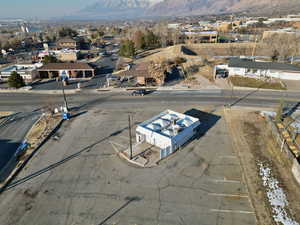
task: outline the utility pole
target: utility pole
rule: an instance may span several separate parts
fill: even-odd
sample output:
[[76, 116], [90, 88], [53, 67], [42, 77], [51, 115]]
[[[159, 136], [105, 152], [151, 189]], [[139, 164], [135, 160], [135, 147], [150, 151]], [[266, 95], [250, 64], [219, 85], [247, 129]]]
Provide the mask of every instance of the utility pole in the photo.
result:
[[67, 100], [64, 89], [64, 82], [62, 82], [62, 89], [64, 101], [65, 107], [67, 111], [69, 110]]
[[130, 149], [130, 161], [132, 158], [132, 141], [131, 126], [131, 118], [129, 114], [128, 116], [129, 130], [129, 143], [130, 147], [129, 145]]
[[234, 86], [232, 82], [231, 85], [231, 102], [229, 106], [230, 106], [230, 108], [233, 103], [233, 96]]
[[257, 44], [257, 36], [255, 36], [255, 41], [252, 53], [252, 58], [253, 60], [254, 56]]

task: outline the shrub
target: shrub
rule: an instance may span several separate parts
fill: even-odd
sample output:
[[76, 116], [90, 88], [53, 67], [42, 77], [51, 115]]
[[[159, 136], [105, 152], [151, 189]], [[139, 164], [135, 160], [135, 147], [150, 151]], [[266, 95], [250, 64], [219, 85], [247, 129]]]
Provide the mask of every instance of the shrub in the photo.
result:
[[187, 60], [185, 58], [181, 57], [176, 57], [174, 60], [175, 64], [179, 65], [180, 64], [185, 63]]

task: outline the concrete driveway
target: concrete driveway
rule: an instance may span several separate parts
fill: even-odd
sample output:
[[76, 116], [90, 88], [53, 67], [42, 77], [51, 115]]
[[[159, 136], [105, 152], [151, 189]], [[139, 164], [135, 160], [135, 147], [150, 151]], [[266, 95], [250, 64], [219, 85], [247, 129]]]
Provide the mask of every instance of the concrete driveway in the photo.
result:
[[[0, 215], [2, 224], [71, 225], [93, 224], [148, 225], [158, 224], [163, 225], [187, 224], [192, 225], [212, 225], [216, 224], [231, 225], [249, 225], [256, 224], [255, 217], [242, 176], [243, 176], [238, 159], [231, 145], [231, 141], [221, 112], [214, 112], [222, 117], [200, 138], [193, 141], [184, 148], [162, 162], [157, 167], [145, 169], [135, 167], [124, 162], [116, 155], [116, 151], [122, 150], [128, 147], [128, 133], [127, 114], [132, 113], [135, 123], [141, 122], [164, 110], [165, 105], [140, 108], [124, 107], [95, 107], [72, 121], [65, 123], [59, 132], [60, 140], [56, 141], [52, 140], [45, 144], [16, 179], [0, 197]], [[185, 112], [200, 105], [177, 105], [173, 104], [172, 109], [181, 112]]]

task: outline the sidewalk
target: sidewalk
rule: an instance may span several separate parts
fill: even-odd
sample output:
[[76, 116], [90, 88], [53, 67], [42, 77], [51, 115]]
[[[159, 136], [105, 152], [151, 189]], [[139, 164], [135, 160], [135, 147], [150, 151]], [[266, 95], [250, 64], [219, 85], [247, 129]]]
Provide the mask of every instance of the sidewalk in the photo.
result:
[[283, 80], [282, 80], [283, 82], [286, 86], [289, 92], [290, 91], [299, 91], [300, 93], [300, 81]]

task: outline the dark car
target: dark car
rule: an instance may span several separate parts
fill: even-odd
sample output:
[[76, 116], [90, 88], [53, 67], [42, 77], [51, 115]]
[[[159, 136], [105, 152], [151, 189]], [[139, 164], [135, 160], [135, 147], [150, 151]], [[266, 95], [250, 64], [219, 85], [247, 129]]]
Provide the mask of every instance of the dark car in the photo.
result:
[[142, 90], [136, 90], [131, 93], [132, 96], [144, 96], [146, 94], [146, 90], [140, 89]]
[[228, 76], [228, 71], [225, 69], [218, 69], [216, 73], [217, 78], [227, 78]]

